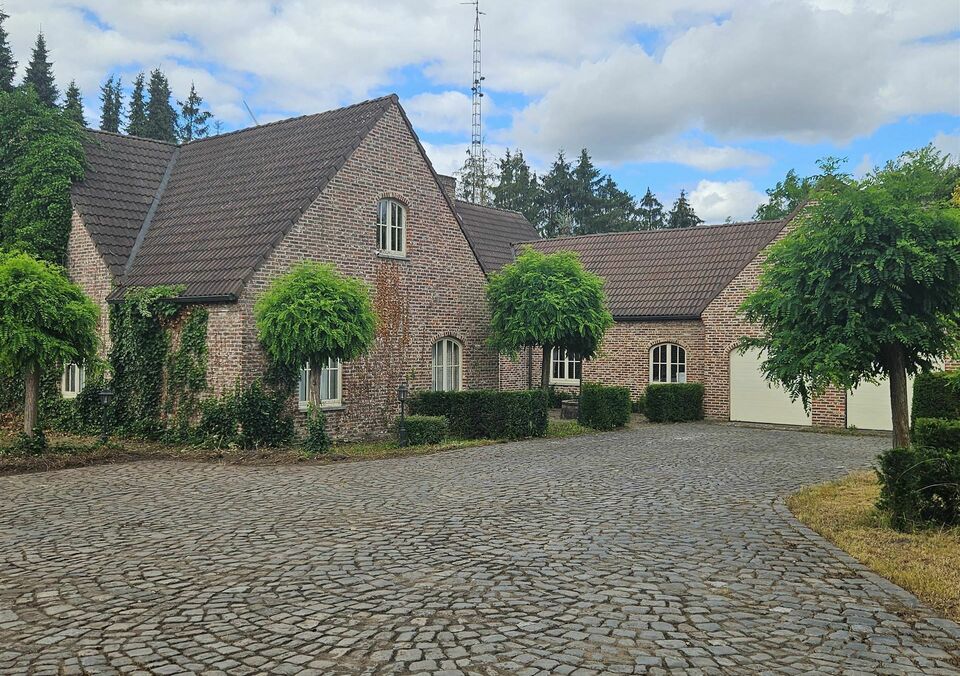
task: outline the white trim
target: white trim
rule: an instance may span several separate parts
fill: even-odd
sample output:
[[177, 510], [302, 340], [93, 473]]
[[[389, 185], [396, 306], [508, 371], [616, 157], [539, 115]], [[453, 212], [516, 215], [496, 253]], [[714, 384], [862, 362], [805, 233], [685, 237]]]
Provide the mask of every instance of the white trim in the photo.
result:
[[61, 396], [65, 399], [75, 399], [85, 386], [85, 366], [70, 363], [65, 365], [61, 377]]
[[[652, 346], [649, 351], [649, 383], [683, 383], [687, 382], [686, 374], [687, 370], [686, 349], [682, 346], [675, 343], [665, 342]], [[655, 371], [657, 376], [663, 374], [663, 379], [655, 379]]]
[[[338, 360], [328, 359], [327, 363], [321, 370], [321, 378], [327, 377], [331, 369], [335, 371], [336, 397], [321, 400], [320, 404], [322, 410], [342, 407], [342, 363]], [[298, 409], [302, 411], [308, 410], [309, 405], [310, 375], [311, 371], [308, 363], [300, 369], [300, 375], [298, 385]], [[323, 394], [323, 382], [321, 382], [321, 397]]]
[[[555, 347], [551, 351], [551, 360], [549, 378], [549, 384], [579, 386], [581, 381], [582, 373], [582, 361], [577, 354], [568, 354], [566, 350]], [[559, 371], [562, 375], [556, 375]]]
[[463, 348], [461, 343], [456, 339], [447, 337], [436, 341], [432, 347], [431, 373], [432, 377], [431, 390], [436, 391], [458, 391], [462, 389], [462, 358]]
[[385, 257], [406, 258], [406, 229], [407, 224], [406, 207], [396, 199], [384, 198], [378, 203], [377, 220], [377, 250], [379, 255]]

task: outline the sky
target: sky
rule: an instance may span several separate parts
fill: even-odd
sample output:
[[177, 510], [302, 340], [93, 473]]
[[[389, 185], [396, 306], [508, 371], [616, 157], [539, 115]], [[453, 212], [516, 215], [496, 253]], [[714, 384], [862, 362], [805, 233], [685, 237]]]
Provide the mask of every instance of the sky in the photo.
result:
[[[649, 186], [667, 206], [686, 189], [698, 214], [709, 223], [750, 218], [765, 193], [793, 167], [800, 175], [816, 174], [816, 160], [827, 155], [848, 158], [847, 170], [858, 177], [907, 150], [931, 143], [960, 159], [960, 2], [953, 0], [480, 0], [483, 13], [484, 135], [487, 148], [496, 156], [519, 147], [537, 171], [545, 172], [560, 149], [573, 158], [585, 147], [602, 170], [639, 198]], [[252, 125], [244, 100], [260, 123], [325, 110], [396, 92], [438, 171], [452, 174], [463, 162], [470, 138], [473, 7], [456, 0], [85, 0], [0, 0], [21, 77], [38, 31], [44, 32], [61, 90], [74, 78], [83, 91], [87, 123], [99, 121], [99, 86], [111, 72], [129, 85], [138, 71], [161, 67], [182, 100], [193, 81], [225, 131]]]

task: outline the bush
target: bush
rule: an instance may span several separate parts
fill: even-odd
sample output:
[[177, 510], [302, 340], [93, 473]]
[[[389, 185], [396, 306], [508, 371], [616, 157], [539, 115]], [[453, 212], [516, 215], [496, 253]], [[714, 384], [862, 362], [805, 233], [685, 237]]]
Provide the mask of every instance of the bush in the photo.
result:
[[502, 392], [487, 390], [472, 390], [457, 392], [421, 392], [410, 400], [410, 415], [443, 416], [447, 418], [449, 434], [454, 437], [468, 439], [480, 438], [511, 439], [545, 435], [547, 427], [547, 394], [541, 390]]
[[307, 435], [303, 443], [304, 450], [311, 454], [319, 454], [327, 452], [331, 446], [331, 441], [326, 429], [326, 419], [325, 414], [321, 408], [316, 407], [311, 404], [308, 411], [306, 422]]
[[235, 407], [235, 395], [227, 394], [218, 399], [208, 399], [201, 402], [201, 417], [197, 427], [197, 435], [203, 441], [217, 447], [233, 445], [238, 437], [238, 422]]
[[258, 379], [246, 387], [238, 385], [234, 393], [227, 394], [218, 400], [206, 400], [201, 405], [201, 419], [197, 429], [198, 436], [204, 441], [218, 446], [235, 445], [245, 448], [255, 448], [263, 446], [279, 446], [291, 441], [294, 435], [293, 419], [286, 411], [287, 394], [282, 390], [268, 392]]
[[641, 414], [645, 414], [646, 404], [646, 394], [641, 394], [637, 399], [632, 402], [631, 409], [633, 413]]
[[568, 400], [575, 397], [572, 393], [565, 391], [556, 389], [554, 386], [550, 386], [548, 390], [548, 408], [555, 409], [561, 408], [563, 401]]
[[912, 418], [914, 422], [920, 418], [935, 418], [956, 419], [960, 418], [960, 371], [952, 372], [928, 372], [917, 374], [913, 385]]
[[[448, 429], [447, 417], [439, 416], [413, 415], [405, 418], [405, 424], [407, 432], [407, 444], [414, 446], [439, 444], [445, 439]], [[399, 434], [399, 420], [398, 422], [398, 436]]]
[[889, 515], [892, 525], [899, 530], [907, 530], [928, 525], [951, 526], [960, 525], [960, 451], [949, 449], [915, 446], [908, 449], [892, 449], [879, 456], [880, 465], [878, 472], [881, 488], [881, 492], [878, 507]]
[[647, 386], [645, 401], [645, 415], [652, 422], [678, 422], [700, 420], [704, 418], [703, 404], [704, 386], [700, 383], [674, 383], [670, 384], [651, 384]]
[[917, 446], [946, 449], [960, 451], [960, 420], [949, 420], [933, 418], [919, 418], [914, 421], [913, 436], [913, 444]]
[[622, 427], [629, 421], [632, 407], [629, 388], [604, 386], [596, 383], [582, 383], [579, 406], [579, 420], [580, 424], [599, 430], [609, 430]]

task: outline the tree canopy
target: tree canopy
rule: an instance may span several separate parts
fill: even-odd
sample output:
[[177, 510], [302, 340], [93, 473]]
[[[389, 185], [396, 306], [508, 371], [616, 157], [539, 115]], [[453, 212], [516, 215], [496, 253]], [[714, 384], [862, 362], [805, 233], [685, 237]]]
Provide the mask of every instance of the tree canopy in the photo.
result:
[[743, 340], [742, 347], [759, 347], [766, 351], [763, 373], [805, 403], [831, 385], [849, 390], [864, 381], [890, 377], [895, 444], [908, 444], [906, 374], [931, 369], [935, 361], [958, 354], [960, 343], [960, 208], [950, 203], [950, 196], [960, 178], [960, 170], [930, 146], [901, 156], [858, 182], [848, 177], [837, 177], [812, 192], [812, 202], [796, 219], [798, 226], [770, 250], [756, 291], [744, 302], [745, 317], [763, 327], [764, 337]]
[[126, 134], [134, 136], [147, 137], [147, 108], [145, 86], [145, 76], [142, 72], [137, 74], [134, 80], [131, 96], [128, 106], [127, 123], [125, 130]]
[[146, 106], [146, 120], [144, 136], [157, 140], [173, 143], [177, 143], [177, 114], [170, 101], [172, 94], [168, 79], [160, 69], [156, 68], [151, 72], [148, 87], [149, 99]]
[[519, 149], [512, 153], [508, 149], [499, 161], [497, 167], [500, 181], [492, 188], [494, 203], [498, 208], [511, 210], [521, 213], [530, 223], [535, 224], [540, 222], [542, 208], [539, 183], [537, 175], [532, 170]]
[[86, 127], [86, 123], [83, 113], [82, 94], [76, 82], [72, 80], [69, 85], [65, 95], [65, 102], [63, 108], [64, 115], [82, 127]]
[[817, 165], [820, 170], [818, 174], [802, 178], [792, 168], [788, 171], [784, 179], [765, 191], [768, 197], [767, 202], [758, 206], [754, 217], [758, 220], [779, 220], [789, 215], [807, 200], [814, 189], [822, 186], [826, 188], [832, 182], [844, 180], [849, 177], [841, 172], [840, 168], [845, 162], [845, 158], [827, 157], [817, 161]]
[[644, 230], [659, 229], [666, 226], [663, 204], [658, 200], [649, 187], [648, 187], [644, 196], [641, 200], [638, 206], [638, 217], [640, 229]]
[[666, 228], [681, 228], [692, 227], [702, 224], [703, 220], [697, 216], [685, 193], [682, 189], [677, 199], [667, 217], [666, 224]]
[[33, 88], [41, 102], [50, 107], [56, 106], [59, 95], [59, 91], [55, 83], [52, 67], [43, 33], [39, 33], [26, 72], [23, 84]]
[[181, 109], [178, 127], [179, 140], [184, 143], [195, 139], [204, 138], [209, 135], [209, 121], [212, 115], [209, 111], [203, 109], [203, 100], [197, 92], [194, 84], [191, 83], [189, 95], [185, 101], [177, 101]]
[[111, 74], [101, 88], [100, 100], [101, 106], [100, 129], [108, 132], [119, 133], [121, 124], [122, 108], [122, 79]]
[[4, 21], [10, 17], [0, 9], [0, 92], [11, 92], [14, 88], [14, 81], [17, 62], [15, 61], [9, 44], [8, 35], [3, 26]]

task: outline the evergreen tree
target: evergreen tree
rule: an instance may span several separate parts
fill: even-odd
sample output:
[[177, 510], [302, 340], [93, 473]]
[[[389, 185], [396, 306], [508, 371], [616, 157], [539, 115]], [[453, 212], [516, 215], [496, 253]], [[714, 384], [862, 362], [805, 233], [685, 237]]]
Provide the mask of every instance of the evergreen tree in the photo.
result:
[[598, 231], [596, 221], [598, 206], [598, 190], [603, 181], [600, 170], [595, 167], [585, 147], [581, 152], [576, 165], [571, 172], [572, 185], [570, 197], [570, 207], [574, 228], [573, 234], [588, 234]]
[[3, 27], [3, 22], [9, 17], [0, 10], [0, 92], [13, 92], [14, 84], [15, 71], [17, 63], [14, 59], [8, 40], [8, 35]]
[[52, 107], [56, 106], [59, 92], [54, 80], [51, 63], [43, 34], [39, 33], [33, 50], [31, 60], [28, 65], [24, 81], [24, 86], [32, 86], [36, 92], [39, 99], [43, 104]]
[[695, 213], [687, 198], [685, 191], [683, 189], [680, 194], [668, 216], [666, 227], [671, 228], [682, 228], [696, 226], [704, 222]]
[[519, 149], [513, 155], [508, 148], [503, 158], [498, 161], [499, 182], [492, 190], [495, 205], [500, 208], [516, 211], [522, 214], [534, 225], [539, 225], [542, 213], [540, 194], [540, 188], [537, 175], [533, 172]]
[[63, 110], [66, 117], [83, 127], [87, 126], [83, 114], [82, 93], [74, 80], [71, 80], [65, 95], [65, 101]]
[[638, 211], [639, 229], [645, 230], [658, 229], [666, 226], [663, 206], [648, 187], [646, 192], [639, 204]]
[[118, 76], [115, 80], [112, 74], [102, 86], [100, 98], [101, 104], [100, 130], [107, 131], [119, 134], [122, 108], [122, 100], [121, 81]]
[[127, 134], [135, 136], [147, 136], [147, 111], [145, 97], [145, 75], [141, 72], [136, 77], [134, 81], [129, 107], [128, 117], [126, 129]]
[[606, 174], [596, 192], [596, 206], [592, 219], [589, 232], [610, 232], [631, 231], [640, 229], [639, 215], [634, 197], [628, 192], [620, 189], [610, 176]]
[[[490, 204], [493, 200], [492, 186], [496, 177], [496, 169], [485, 147], [480, 162], [473, 162], [469, 149], [464, 163], [460, 170], [454, 173], [458, 179], [457, 184], [458, 199], [484, 205]], [[475, 184], [477, 188], [475, 195], [474, 190]]]
[[542, 236], [548, 238], [573, 234], [575, 227], [573, 212], [573, 194], [575, 189], [571, 163], [566, 159], [562, 149], [548, 172], [544, 177], [541, 184], [542, 190], [543, 215], [541, 221], [538, 225]]
[[209, 133], [210, 120], [212, 113], [201, 109], [203, 100], [196, 91], [194, 83], [191, 83], [190, 92], [185, 102], [177, 101], [181, 109], [179, 129], [179, 137], [181, 142], [188, 142], [195, 139], [208, 137]]
[[146, 122], [144, 136], [157, 140], [173, 143], [177, 141], [176, 127], [177, 123], [177, 115], [170, 102], [171, 92], [168, 80], [161, 70], [157, 68], [151, 72], [148, 88], [149, 99], [146, 109]]

